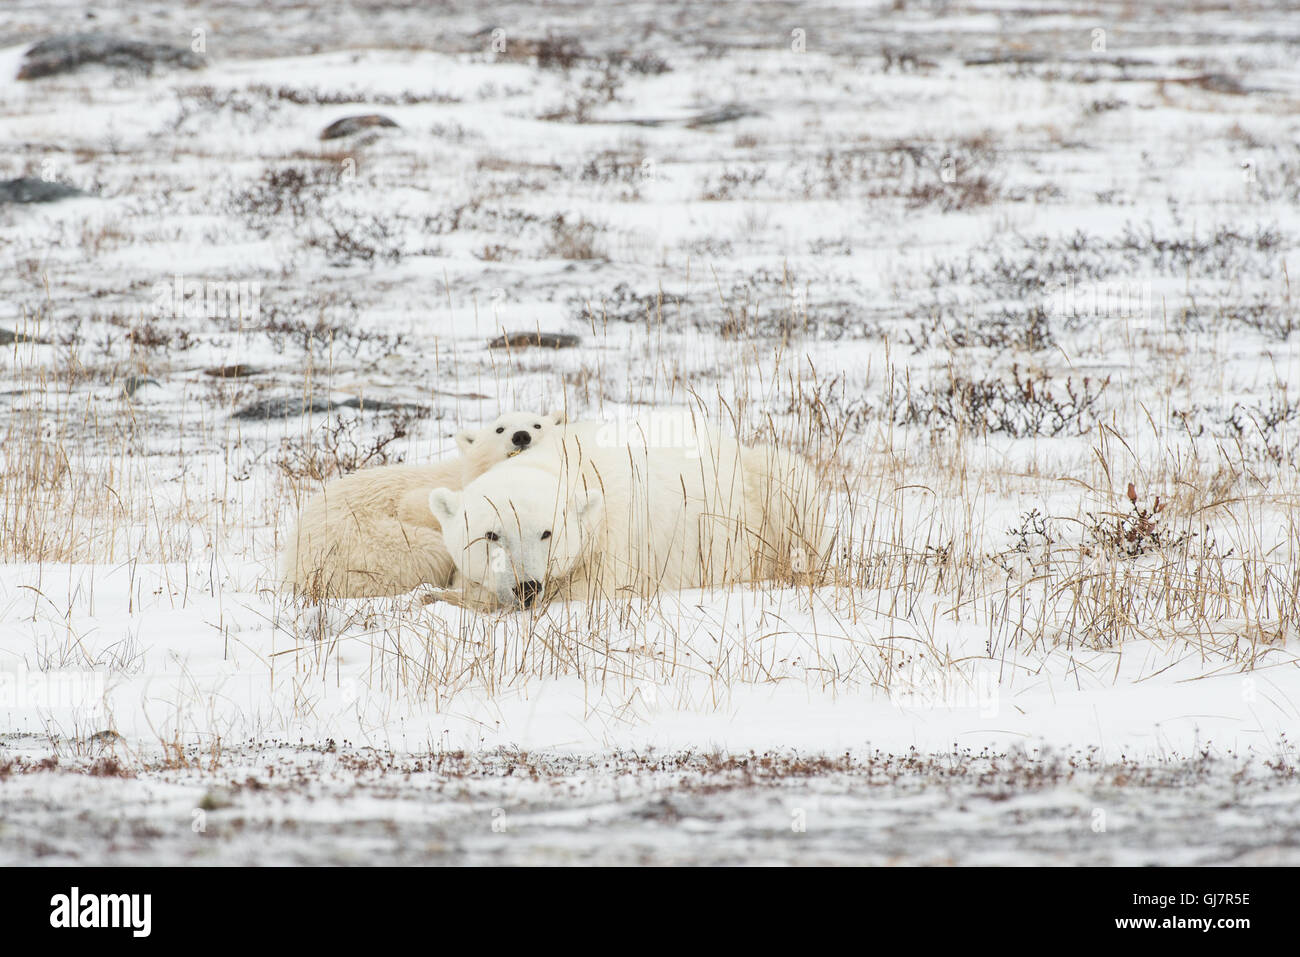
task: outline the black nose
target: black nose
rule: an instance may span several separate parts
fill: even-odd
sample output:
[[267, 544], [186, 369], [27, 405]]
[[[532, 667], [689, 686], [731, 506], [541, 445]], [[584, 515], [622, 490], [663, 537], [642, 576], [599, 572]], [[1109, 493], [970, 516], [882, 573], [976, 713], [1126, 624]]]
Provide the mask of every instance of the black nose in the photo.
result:
[[521, 605], [526, 608], [531, 607], [542, 590], [542, 584], [534, 580], [529, 580], [521, 583], [515, 586], [513, 590]]
[[516, 447], [523, 448], [528, 446], [531, 441], [531, 436], [527, 431], [521, 430], [516, 432], [512, 436], [512, 442]]

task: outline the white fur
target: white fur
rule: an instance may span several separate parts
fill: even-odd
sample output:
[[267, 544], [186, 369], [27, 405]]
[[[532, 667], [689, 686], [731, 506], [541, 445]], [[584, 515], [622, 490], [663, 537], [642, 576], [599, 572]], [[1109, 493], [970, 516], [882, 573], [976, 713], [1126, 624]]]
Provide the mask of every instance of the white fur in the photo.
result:
[[504, 463], [459, 490], [438, 488], [429, 495], [429, 508], [440, 523], [468, 605], [518, 607], [546, 597], [583, 598], [623, 594], [650, 595], [661, 588], [676, 589], [781, 577], [792, 572], [815, 571], [825, 554], [824, 508], [810, 468], [799, 456], [769, 448], [746, 448], [711, 426], [693, 424], [668, 443], [636, 440], [635, 429], [618, 431], [596, 423], [565, 428], [557, 441], [529, 456]]
[[281, 575], [296, 593], [315, 598], [399, 595], [423, 584], [448, 585], [454, 569], [438, 523], [428, 509], [429, 491], [436, 487], [462, 487], [514, 454], [513, 434], [523, 429], [536, 438], [525, 453], [513, 458], [526, 458], [555, 437], [564, 414], [507, 413], [483, 428], [457, 432], [455, 439], [461, 455], [429, 465], [395, 465], [362, 470], [333, 481], [307, 503], [287, 539], [281, 561]]

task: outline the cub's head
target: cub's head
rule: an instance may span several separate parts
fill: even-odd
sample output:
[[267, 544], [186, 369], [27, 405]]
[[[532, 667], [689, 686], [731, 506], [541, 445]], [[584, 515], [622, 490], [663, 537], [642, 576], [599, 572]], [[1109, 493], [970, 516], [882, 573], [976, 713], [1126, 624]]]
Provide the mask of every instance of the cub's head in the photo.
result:
[[455, 440], [463, 457], [478, 468], [473, 469], [476, 475], [509, 457], [534, 447], [555, 434], [566, 419], [564, 412], [541, 414], [523, 412], [505, 413], [483, 428], [462, 430], [456, 433]]
[[493, 471], [472, 483], [462, 492], [441, 488], [431, 491], [429, 504], [443, 531], [444, 542], [462, 579], [491, 591], [504, 606], [529, 607], [546, 597], [571, 576], [584, 553], [602, 513], [603, 499], [598, 491], [580, 491], [566, 497], [556, 476], [542, 470], [514, 466]]

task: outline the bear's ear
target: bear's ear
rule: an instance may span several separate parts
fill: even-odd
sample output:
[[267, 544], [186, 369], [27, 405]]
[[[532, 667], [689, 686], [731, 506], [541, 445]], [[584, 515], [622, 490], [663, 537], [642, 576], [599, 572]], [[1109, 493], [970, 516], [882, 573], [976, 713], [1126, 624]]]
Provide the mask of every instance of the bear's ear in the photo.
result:
[[460, 510], [461, 500], [461, 493], [447, 488], [436, 488], [431, 491], [429, 498], [429, 507], [434, 516], [445, 529], [448, 524]]
[[476, 436], [474, 430], [461, 430], [455, 433], [454, 438], [458, 448], [462, 454], [468, 454]]
[[554, 424], [559, 425], [568, 423], [567, 414], [564, 410], [558, 410], [551, 413], [550, 417]]
[[598, 517], [603, 507], [603, 495], [597, 490], [586, 490], [576, 494], [571, 504], [572, 513], [585, 523], [592, 521]]

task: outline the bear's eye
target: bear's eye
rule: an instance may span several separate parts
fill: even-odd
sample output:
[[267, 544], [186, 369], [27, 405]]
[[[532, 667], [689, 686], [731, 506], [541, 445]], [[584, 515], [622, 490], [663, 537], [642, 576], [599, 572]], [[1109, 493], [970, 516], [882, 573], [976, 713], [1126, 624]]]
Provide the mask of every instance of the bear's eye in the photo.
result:
[[541, 534], [540, 539], [544, 540], [548, 539], [552, 534], [551, 530], [546, 530]]
[[535, 427], [533, 428], [539, 430], [541, 429], [541, 425], [535, 423], [533, 427]]
[[499, 427], [495, 430], [497, 434], [501, 434], [505, 431], [504, 427]]
[[499, 540], [499, 534], [493, 531], [485, 532], [484, 538], [489, 541], [493, 541], [494, 542]]

